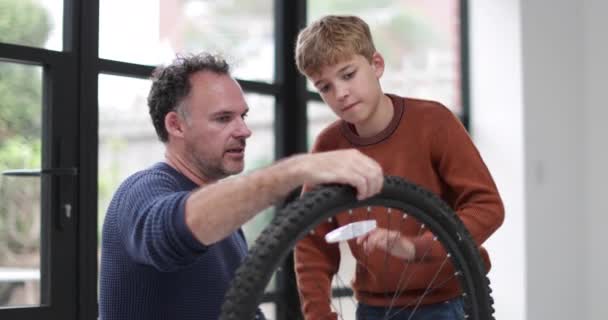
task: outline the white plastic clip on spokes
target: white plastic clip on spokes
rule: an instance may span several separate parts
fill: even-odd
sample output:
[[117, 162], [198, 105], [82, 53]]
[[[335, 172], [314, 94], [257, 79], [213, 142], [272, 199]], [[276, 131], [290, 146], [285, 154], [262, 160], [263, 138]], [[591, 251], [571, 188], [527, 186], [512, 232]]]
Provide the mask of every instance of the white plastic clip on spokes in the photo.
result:
[[375, 229], [377, 225], [375, 220], [362, 220], [364, 221], [353, 222], [331, 231], [325, 235], [325, 240], [329, 243], [333, 243], [337, 242], [350, 240], [363, 235]]

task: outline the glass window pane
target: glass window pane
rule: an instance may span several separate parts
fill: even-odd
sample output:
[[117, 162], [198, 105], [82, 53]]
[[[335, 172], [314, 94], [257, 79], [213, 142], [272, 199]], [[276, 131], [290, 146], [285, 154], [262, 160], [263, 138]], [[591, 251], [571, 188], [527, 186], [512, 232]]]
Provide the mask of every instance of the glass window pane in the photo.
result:
[[19, 65], [0, 61], [0, 173], [0, 245], [0, 308], [12, 306], [37, 305], [47, 302], [41, 299], [40, 271], [41, 261], [41, 184], [40, 177], [20, 177], [8, 175], [10, 169], [40, 169], [41, 162], [42, 67]]
[[[251, 137], [247, 141], [245, 160], [245, 173], [268, 165], [273, 162], [275, 157], [274, 148], [274, 109], [275, 101], [274, 97], [250, 93], [245, 96], [250, 109], [246, 121], [252, 133]], [[270, 207], [257, 215], [242, 227], [250, 247], [261, 231], [268, 223], [271, 219], [274, 213], [274, 207]]]
[[458, 114], [462, 112], [460, 53], [460, 9], [458, 0], [380, 0], [376, 1], [358, 0], [340, 1], [308, 0], [308, 22], [327, 14], [352, 14], [363, 18], [370, 26], [376, 47], [385, 59], [386, 68], [381, 80], [385, 92], [406, 96], [435, 100], [441, 102]]
[[322, 102], [314, 101], [309, 101], [307, 107], [307, 116], [308, 144], [308, 148], [310, 149], [319, 133], [330, 124], [337, 120], [339, 118], [333, 112], [330, 107]]
[[[242, 79], [272, 82], [274, 75], [273, 0], [230, 1], [220, 0], [136, 0], [130, 1], [106, 0], [100, 2], [100, 40], [99, 53], [102, 58], [142, 64], [155, 65], [172, 61], [176, 53], [187, 53], [204, 51], [219, 52], [225, 55], [233, 65], [234, 76]], [[137, 23], [133, 23], [134, 12], [137, 16]]]
[[147, 97], [151, 82], [147, 80], [102, 74], [99, 77], [99, 137], [98, 168], [98, 207], [99, 213], [98, 236], [102, 235], [101, 230], [106, 211], [114, 192], [122, 181], [132, 174], [164, 159], [164, 147], [157, 137], [150, 119], [147, 104]]
[[[248, 114], [246, 122], [252, 133], [251, 137], [247, 141], [245, 160], [245, 173], [267, 166], [273, 162], [275, 158], [274, 110], [275, 102], [274, 97], [251, 93], [246, 93], [246, 99], [250, 110]], [[269, 207], [258, 214], [249, 221], [242, 228], [250, 248], [254, 244], [256, 239], [264, 228], [268, 225], [274, 215], [275, 211], [275, 207]], [[261, 306], [264, 313], [269, 320], [275, 318], [274, 313], [274, 303], [266, 303]], [[267, 286], [266, 291], [274, 291], [276, 288], [276, 278], [274, 274]]]
[[36, 47], [54, 50], [62, 50], [63, 42], [62, 34], [63, 30], [62, 24], [63, 18], [63, 0], [0, 0], [0, 42]]

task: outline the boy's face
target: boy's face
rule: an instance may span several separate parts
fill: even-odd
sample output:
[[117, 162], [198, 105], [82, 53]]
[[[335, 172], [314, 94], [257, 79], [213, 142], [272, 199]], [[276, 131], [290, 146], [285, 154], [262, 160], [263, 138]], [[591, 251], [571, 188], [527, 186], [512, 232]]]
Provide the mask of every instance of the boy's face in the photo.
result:
[[382, 57], [379, 53], [374, 53], [370, 62], [364, 57], [357, 54], [334, 65], [322, 67], [319, 72], [307, 76], [317, 89], [325, 103], [329, 105], [336, 115], [348, 122], [357, 125], [363, 125], [369, 121], [375, 113], [377, 109], [383, 94], [380, 86], [379, 79], [382, 76], [384, 68], [384, 61]]

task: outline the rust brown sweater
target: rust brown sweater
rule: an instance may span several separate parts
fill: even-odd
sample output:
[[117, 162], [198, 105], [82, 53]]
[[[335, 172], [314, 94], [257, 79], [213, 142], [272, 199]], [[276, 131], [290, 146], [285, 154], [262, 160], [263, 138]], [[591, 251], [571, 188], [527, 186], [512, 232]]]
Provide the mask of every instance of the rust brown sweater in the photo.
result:
[[[313, 152], [350, 148], [356, 148], [380, 163], [386, 175], [400, 176], [437, 194], [455, 210], [466, 226], [477, 244], [481, 245], [502, 223], [504, 216], [503, 205], [492, 177], [465, 129], [449, 109], [436, 102], [406, 98], [389, 95], [395, 108], [394, 116], [388, 127], [376, 136], [364, 138], [358, 136], [352, 125], [340, 120], [332, 124], [320, 133], [313, 147]], [[424, 257], [406, 267], [405, 263], [378, 250], [367, 256], [353, 240], [348, 242], [351, 252], [358, 262], [352, 284], [357, 300], [370, 305], [389, 306], [393, 293], [404, 289], [396, 286], [403, 283], [402, 271], [407, 268], [405, 277], [409, 279], [406, 290], [401, 293], [393, 305], [406, 306], [416, 300], [428, 285], [437, 270], [441, 270], [439, 278], [453, 278], [447, 282], [434, 280], [442, 285], [425, 297], [423, 304], [440, 302], [459, 295], [457, 280], [449, 275], [450, 268], [439, 269], [442, 259], [431, 258], [446, 256], [438, 242], [433, 242], [431, 233], [420, 233], [420, 226], [412, 219], [405, 222], [386, 212], [386, 208], [374, 208], [370, 214], [365, 210], [359, 210], [352, 215], [340, 213], [333, 219], [318, 226], [313, 234], [307, 236], [297, 244], [295, 251], [295, 268], [303, 311], [307, 320], [336, 318], [330, 311], [329, 295], [332, 277], [337, 272], [340, 261], [338, 245], [326, 243], [323, 237], [328, 232], [338, 227], [357, 220], [376, 219], [379, 227], [400, 230], [403, 235], [414, 241], [417, 258]], [[489, 270], [490, 264], [487, 251], [482, 247], [482, 256]]]

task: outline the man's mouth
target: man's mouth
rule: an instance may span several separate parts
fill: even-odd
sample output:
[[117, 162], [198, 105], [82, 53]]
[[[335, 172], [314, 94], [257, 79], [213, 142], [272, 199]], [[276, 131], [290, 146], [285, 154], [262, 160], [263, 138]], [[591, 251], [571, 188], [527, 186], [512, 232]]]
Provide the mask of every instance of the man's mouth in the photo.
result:
[[240, 155], [244, 153], [245, 149], [244, 147], [237, 147], [235, 148], [230, 148], [226, 150], [226, 153], [234, 155]]

